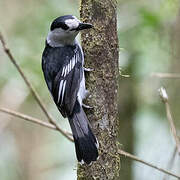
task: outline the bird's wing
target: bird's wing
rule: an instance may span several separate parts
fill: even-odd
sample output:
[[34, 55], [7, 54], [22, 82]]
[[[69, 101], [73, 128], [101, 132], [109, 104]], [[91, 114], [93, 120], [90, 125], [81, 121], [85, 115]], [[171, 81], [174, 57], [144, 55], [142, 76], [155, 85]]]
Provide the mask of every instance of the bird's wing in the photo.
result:
[[71, 115], [73, 111], [74, 106], [77, 98], [77, 94], [79, 90], [80, 82], [82, 78], [82, 54], [79, 52], [81, 51], [76, 51], [72, 57], [62, 66], [56, 76], [52, 84], [52, 93], [55, 102], [62, 114], [64, 113], [67, 115]]

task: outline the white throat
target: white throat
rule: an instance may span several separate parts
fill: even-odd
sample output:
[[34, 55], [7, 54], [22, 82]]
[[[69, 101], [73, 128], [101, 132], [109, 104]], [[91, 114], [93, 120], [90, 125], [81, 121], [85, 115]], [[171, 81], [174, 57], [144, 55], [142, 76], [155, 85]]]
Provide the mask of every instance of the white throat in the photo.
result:
[[49, 32], [46, 41], [47, 39], [47, 43], [52, 47], [62, 47], [66, 45], [74, 45], [76, 42], [75, 37], [77, 36], [78, 32], [72, 31], [65, 31], [60, 28], [56, 29], [52, 31]]

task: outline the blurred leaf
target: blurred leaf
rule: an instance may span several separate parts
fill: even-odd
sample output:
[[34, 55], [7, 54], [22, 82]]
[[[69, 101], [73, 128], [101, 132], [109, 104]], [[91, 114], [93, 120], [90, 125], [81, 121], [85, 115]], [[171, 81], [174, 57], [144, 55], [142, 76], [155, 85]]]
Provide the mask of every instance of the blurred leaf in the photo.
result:
[[139, 10], [139, 14], [142, 19], [142, 25], [145, 26], [151, 26], [149, 27], [157, 28], [161, 26], [161, 20], [158, 14], [153, 11], [148, 10], [150, 9], [144, 8], [140, 8]]

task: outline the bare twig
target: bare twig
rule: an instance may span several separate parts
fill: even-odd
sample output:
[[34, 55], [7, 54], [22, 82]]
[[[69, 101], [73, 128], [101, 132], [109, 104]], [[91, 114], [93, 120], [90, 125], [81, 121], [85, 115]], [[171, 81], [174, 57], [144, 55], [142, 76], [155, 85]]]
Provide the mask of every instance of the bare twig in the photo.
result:
[[10, 51], [10, 50], [6, 45], [6, 43], [0, 31], [0, 40], [2, 44], [4, 50], [7, 55], [18, 71], [22, 77], [26, 84], [29, 89], [39, 105], [46, 116], [48, 118], [49, 122], [55, 126], [56, 126], [56, 127], [61, 134], [70, 140], [68, 135], [65, 133], [64, 132], [59, 126], [56, 122], [56, 121], [52, 119], [52, 118], [46, 109], [39, 96], [30, 82], [23, 72], [20, 67], [17, 63], [15, 59]]
[[[45, 121], [40, 120], [36, 118], [34, 118], [30, 116], [14, 111], [11, 110], [6, 108], [0, 108], [0, 112], [2, 112], [13, 116], [16, 117], [32, 122], [36, 124], [38, 124], [45, 127], [55, 130], [59, 131], [58, 130], [53, 124], [45, 122]], [[64, 133], [69, 134], [67, 135], [72, 136], [72, 134], [68, 132], [64, 131]], [[73, 139], [70, 140], [73, 141]]]
[[[171, 170], [172, 167], [175, 159], [176, 151], [177, 153], [177, 148], [175, 147], [172, 154], [171, 159], [169, 161], [167, 168], [169, 170]], [[165, 174], [164, 178], [162, 179], [165, 180], [169, 177], [169, 176]]]
[[151, 77], [166, 78], [180, 78], [180, 74], [176, 73], [155, 73], [155, 72], [151, 74]]
[[173, 136], [175, 140], [177, 150], [180, 155], [180, 140], [178, 136], [177, 137], [177, 133], [174, 123], [171, 113], [170, 107], [168, 101], [168, 96], [166, 91], [165, 88], [161, 87], [159, 90], [160, 96], [161, 97], [163, 102], [165, 105], [167, 118], [169, 122]]
[[164, 173], [172, 176], [178, 178], [180, 178], [180, 175], [177, 175], [171, 172], [164, 169], [160, 168], [156, 166], [151, 163], [145, 161], [131, 154], [120, 149], [119, 152], [119, 154], [129, 158], [136, 161], [144, 164], [155, 169]]
[[[44, 127], [51, 128], [49, 129], [57, 130], [67, 138], [71, 141], [74, 141], [69, 137], [70, 133], [63, 131], [58, 125], [51, 117], [47, 111], [41, 100], [39, 96], [27, 78], [23, 72], [20, 67], [16, 62], [10, 51], [7, 47], [3, 37], [1, 33], [0, 34], [0, 40], [3, 46], [3, 48], [5, 52], [18, 71], [22, 77], [32, 94], [35, 98], [41, 108], [47, 117], [50, 123], [47, 123], [38, 119], [19, 113], [4, 108], [0, 108], [0, 111], [23, 119], [40, 125]], [[122, 150], [119, 150], [119, 154], [129, 158], [133, 160], [137, 161], [155, 169], [156, 169], [169, 175], [173, 176], [177, 178], [180, 178], [180, 176], [174, 174], [168, 171], [158, 167], [152, 164], [140, 159], [137, 157], [129, 153]]]
[[[11, 115], [15, 117], [16, 117], [32, 122], [36, 124], [38, 124], [44, 127], [49, 128], [53, 130], [57, 130], [57, 128], [53, 125], [49, 123], [42, 121], [36, 118], [31, 117], [17, 112], [4, 108], [0, 108], [0, 111]], [[137, 161], [151, 167], [167, 174], [175, 177], [180, 178], [180, 176], [174, 174], [170, 172], [158, 167], [154, 165], [152, 165], [152, 164], [140, 159], [137, 157], [131, 154], [120, 149], [119, 152], [120, 155], [124, 155], [124, 156], [136, 161]], [[71, 134], [67, 132], [63, 132], [69, 135], [71, 135]], [[73, 141], [70, 137], [68, 138], [72, 141]]]

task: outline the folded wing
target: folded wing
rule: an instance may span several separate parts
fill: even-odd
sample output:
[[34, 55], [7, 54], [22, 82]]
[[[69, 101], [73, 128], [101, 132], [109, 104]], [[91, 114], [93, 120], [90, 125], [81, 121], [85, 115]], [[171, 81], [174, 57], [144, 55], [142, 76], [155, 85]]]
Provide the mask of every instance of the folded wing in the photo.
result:
[[77, 98], [77, 94], [79, 90], [80, 82], [82, 78], [82, 67], [81, 56], [77, 51], [71, 59], [69, 59], [68, 63], [64, 64], [64, 65], [57, 74], [53, 82], [52, 87], [52, 94], [54, 98], [54, 100], [57, 106], [63, 115], [67, 116], [72, 114], [75, 103]]

